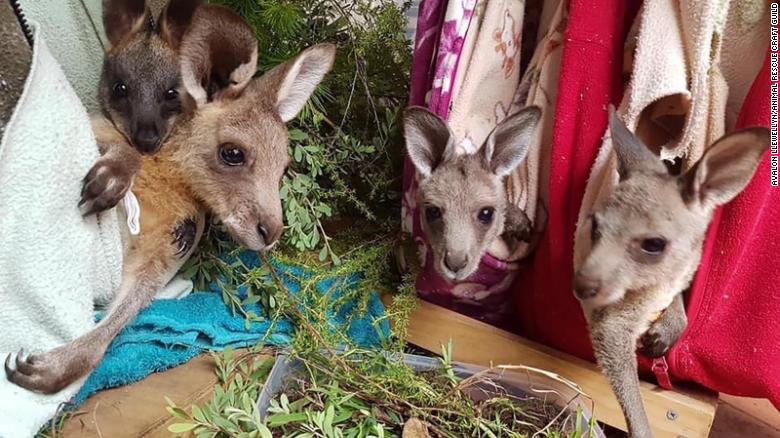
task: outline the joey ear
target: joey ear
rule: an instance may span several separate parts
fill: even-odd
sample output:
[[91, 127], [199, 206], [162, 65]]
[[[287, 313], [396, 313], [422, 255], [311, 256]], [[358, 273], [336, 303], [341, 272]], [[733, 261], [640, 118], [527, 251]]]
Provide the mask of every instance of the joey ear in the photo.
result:
[[104, 27], [108, 40], [112, 46], [116, 46], [128, 35], [137, 29], [146, 28], [150, 30], [153, 28], [151, 13], [144, 0], [102, 0], [102, 14]]
[[727, 203], [743, 190], [752, 178], [763, 155], [770, 145], [769, 129], [761, 127], [744, 129], [725, 136], [708, 148], [702, 157], [693, 168], [680, 177], [684, 179], [682, 191], [684, 200], [689, 204], [698, 203], [706, 208], [712, 208]]
[[613, 145], [617, 156], [617, 170], [621, 181], [627, 178], [630, 172], [641, 168], [653, 170], [665, 173], [666, 169], [659, 157], [654, 154], [631, 132], [617, 115], [614, 106], [610, 104], [609, 109], [609, 128]]
[[417, 171], [425, 178], [430, 177], [434, 169], [451, 158], [454, 153], [454, 138], [447, 124], [438, 116], [432, 112], [422, 107], [413, 106], [406, 109], [403, 116], [403, 128], [408, 154]]
[[335, 59], [336, 49], [335, 44], [323, 43], [308, 48], [293, 59], [278, 65], [263, 75], [259, 91], [263, 89], [275, 96], [275, 106], [279, 115], [284, 122], [292, 120], [304, 106], [315, 89], [332, 67]]
[[483, 158], [488, 167], [495, 175], [502, 177], [512, 172], [519, 163], [526, 157], [531, 139], [541, 117], [541, 109], [536, 106], [529, 106], [506, 118], [493, 129], [482, 148]]
[[158, 21], [158, 31], [163, 38], [173, 47], [177, 49], [179, 48], [183, 36], [190, 24], [195, 11], [200, 4], [202, 0], [170, 0], [167, 5], [160, 14]]
[[197, 105], [201, 105], [210, 100], [221, 98], [234, 98], [240, 94], [249, 83], [256, 71], [257, 65], [257, 42], [251, 29], [245, 21], [229, 8], [220, 5], [204, 4], [195, 9], [189, 26], [184, 33], [181, 42], [180, 55], [182, 83]]

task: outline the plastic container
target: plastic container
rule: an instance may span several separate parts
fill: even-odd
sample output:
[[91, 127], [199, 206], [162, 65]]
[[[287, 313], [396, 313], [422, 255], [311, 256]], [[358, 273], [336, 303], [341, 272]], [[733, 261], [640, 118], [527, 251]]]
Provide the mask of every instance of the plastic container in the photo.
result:
[[[579, 407], [582, 412], [582, 430], [588, 430], [591, 416], [590, 404], [576, 390], [560, 381], [546, 375], [543, 370], [535, 371], [524, 369], [492, 368], [488, 370], [484, 367], [456, 362], [452, 364], [454, 373], [461, 378], [467, 378], [477, 373], [484, 373], [493, 383], [498, 384], [504, 394], [520, 398], [537, 397], [573, 412]], [[282, 389], [287, 377], [301, 372], [303, 368], [299, 360], [290, 360], [287, 356], [280, 354], [276, 359], [275, 363], [257, 400], [257, 407], [261, 418], [265, 419], [270, 402]], [[404, 362], [417, 372], [429, 371], [442, 367], [437, 358], [406, 354], [403, 357]], [[496, 394], [496, 387], [484, 383], [479, 383], [470, 388], [469, 395], [476, 400], [483, 398], [490, 394]], [[590, 437], [594, 438], [605, 438], [602, 430], [596, 425]]]

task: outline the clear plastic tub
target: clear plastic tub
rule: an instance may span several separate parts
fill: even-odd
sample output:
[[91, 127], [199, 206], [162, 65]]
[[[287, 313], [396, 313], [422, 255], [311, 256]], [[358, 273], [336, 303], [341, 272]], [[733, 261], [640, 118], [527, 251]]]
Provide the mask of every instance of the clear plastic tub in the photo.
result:
[[[501, 392], [510, 396], [521, 398], [534, 397], [543, 399], [573, 413], [578, 407], [582, 410], [581, 422], [582, 430], [588, 430], [591, 416], [590, 402], [571, 386], [551, 376], [544, 371], [518, 367], [500, 367], [489, 369], [484, 367], [456, 362], [452, 364], [454, 373], [459, 377], [464, 379], [481, 372], [492, 382], [499, 385]], [[262, 419], [265, 419], [270, 402], [282, 389], [287, 377], [302, 371], [302, 364], [296, 360], [290, 360], [287, 356], [280, 354], [276, 359], [275, 363], [257, 400], [257, 407]], [[407, 354], [403, 358], [404, 362], [417, 372], [429, 371], [441, 367], [440, 361], [436, 358]], [[485, 383], [478, 383], [470, 388], [469, 394], [475, 401], [497, 393], [495, 386]], [[592, 438], [605, 438], [603, 431], [596, 425], [591, 435]]]

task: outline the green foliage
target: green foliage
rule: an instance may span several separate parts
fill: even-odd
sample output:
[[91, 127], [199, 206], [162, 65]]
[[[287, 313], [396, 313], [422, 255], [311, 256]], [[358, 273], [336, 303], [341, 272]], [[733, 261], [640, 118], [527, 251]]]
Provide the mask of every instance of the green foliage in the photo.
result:
[[322, 222], [337, 216], [358, 217], [385, 228], [398, 221], [402, 149], [397, 123], [399, 111], [406, 102], [411, 56], [410, 42], [404, 36], [405, 22], [404, 9], [387, 0], [216, 0], [234, 9], [250, 24], [259, 42], [259, 71], [265, 71], [299, 53], [302, 49], [320, 42], [332, 42], [338, 45], [337, 57], [333, 69], [296, 120], [290, 124], [290, 154], [293, 160], [283, 180], [281, 192], [286, 223], [283, 244], [298, 250], [318, 249], [322, 259], [338, 260]]
[[[327, 268], [312, 268], [310, 275], [300, 279], [302, 289], [296, 294], [288, 293], [275, 270], [269, 270], [278, 310], [296, 323], [289, 354], [303, 362], [305, 372], [287, 382], [283, 392], [273, 400], [267, 418], [261, 422], [255, 403], [270, 362], [249, 367], [229, 351], [217, 357], [216, 372], [221, 385], [216, 389], [214, 399], [187, 412], [170, 403], [169, 412], [183, 421], [172, 426], [172, 431], [193, 431], [198, 438], [211, 437], [400, 437], [407, 423], [418, 420], [437, 436], [578, 438], [588, 436], [580, 427], [565, 427], [581, 417], [581, 412], [561, 413], [561, 409], [537, 399], [515, 400], [499, 393], [476, 403], [469, 395], [469, 389], [478, 383], [493, 384], [479, 375], [464, 380], [456, 375], [452, 364], [453, 348], [451, 343], [441, 348], [440, 369], [419, 373], [394, 359], [404, 352], [405, 345], [402, 338], [415, 305], [413, 282], [416, 272], [405, 276], [400, 288], [386, 267], [395, 242], [385, 238], [354, 246], [340, 265]], [[380, 350], [368, 350], [355, 345], [348, 337], [344, 326], [333, 326], [330, 316], [348, 302], [359, 302], [351, 316], [364, 314], [369, 291], [398, 290], [385, 315], [393, 329]], [[328, 290], [318, 290], [316, 286], [323, 278], [342, 277], [355, 272], [364, 273], [363, 278], [347, 290], [344, 282], [336, 281], [332, 287], [346, 290], [346, 294], [337, 298]], [[287, 263], [296, 261], [282, 254], [277, 257]]]
[[[269, 267], [263, 266], [252, 268], [247, 267], [238, 256], [241, 249], [230, 239], [222, 226], [212, 221], [206, 228], [198, 251], [189, 258], [180, 271], [185, 278], [193, 281], [196, 290], [209, 290], [209, 285], [214, 283], [221, 292], [223, 300], [233, 313], [242, 315], [245, 319], [247, 330], [253, 321], [262, 321], [280, 311], [273, 293], [275, 286], [271, 281]], [[246, 311], [244, 307], [260, 303], [266, 314], [258, 315], [252, 311]], [[243, 299], [238, 292], [241, 287], [245, 292]]]
[[169, 425], [168, 430], [175, 434], [182, 434], [192, 431], [197, 438], [221, 436], [230, 437], [272, 437], [271, 432], [260, 418], [254, 406], [255, 401], [273, 364], [273, 359], [258, 359], [256, 352], [234, 359], [232, 350], [227, 349], [222, 355], [212, 354], [216, 364], [215, 369], [220, 385], [215, 386], [214, 398], [201, 406], [193, 405], [189, 413], [179, 407], [172, 401], [166, 397], [168, 412], [174, 417], [183, 421]]

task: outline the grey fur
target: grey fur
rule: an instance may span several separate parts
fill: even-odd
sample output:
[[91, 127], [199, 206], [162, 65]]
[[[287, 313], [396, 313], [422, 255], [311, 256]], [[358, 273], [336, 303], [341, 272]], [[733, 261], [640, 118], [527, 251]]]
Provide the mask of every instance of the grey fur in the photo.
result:
[[[414, 107], [407, 109], [404, 118], [404, 129], [409, 156], [421, 176], [417, 199], [422, 211], [422, 226], [432, 249], [435, 269], [451, 280], [464, 280], [476, 270], [481, 258], [492, 243], [503, 234], [508, 243], [515, 244], [529, 237], [531, 224], [523, 211], [508, 206], [503, 178], [516, 168], [525, 157], [534, 131], [541, 116], [540, 108], [531, 106], [505, 119], [491, 132], [478, 153], [467, 155], [456, 155], [453, 136], [446, 123], [437, 116], [424, 108]], [[489, 216], [491, 220], [481, 220]]]
[[687, 323], [681, 293], [688, 287], [699, 264], [703, 240], [714, 209], [736, 196], [749, 182], [764, 152], [769, 147], [769, 131], [764, 128], [751, 128], [725, 136], [708, 149], [692, 169], [680, 176], [671, 175], [655, 156], [621, 123], [612, 110], [610, 114], [610, 128], [619, 163], [621, 180], [609, 198], [593, 212], [588, 224], [591, 232], [591, 248], [575, 275], [574, 290], [586, 315], [597, 361], [610, 383], [624, 412], [630, 435], [635, 438], [651, 437], [652, 433], [640, 396], [635, 350], [640, 337], [642, 350], [653, 356], [663, 355], [683, 332]]

